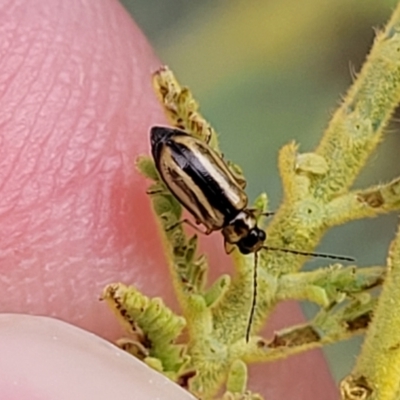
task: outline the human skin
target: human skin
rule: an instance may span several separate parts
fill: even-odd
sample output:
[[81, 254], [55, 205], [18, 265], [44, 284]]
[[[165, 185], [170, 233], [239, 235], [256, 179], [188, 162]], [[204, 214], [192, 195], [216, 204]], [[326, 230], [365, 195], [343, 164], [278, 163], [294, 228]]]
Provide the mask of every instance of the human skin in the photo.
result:
[[[151, 87], [151, 73], [161, 65], [143, 35], [117, 1], [47, 0], [0, 0], [0, 185], [0, 312], [51, 316], [73, 324], [109, 340], [117, 339], [122, 333], [110, 310], [98, 300], [104, 286], [112, 282], [132, 283], [149, 296], [162, 296], [167, 304], [177, 309], [156, 224], [146, 192], [149, 183], [135, 169], [134, 162], [137, 155], [149, 153], [148, 133], [150, 125], [167, 123]], [[337, 394], [320, 352], [310, 352], [276, 363], [251, 367], [251, 387], [270, 400], [291, 399], [335, 399]], [[15, 357], [7, 372], [7, 380], [0, 374], [0, 398], [7, 400], [21, 399], [17, 394], [13, 397], [13, 382], [18, 381], [27, 398], [60, 399], [57, 390], [68, 386], [70, 374], [81, 361], [67, 360], [63, 369], [52, 371], [52, 378], [67, 383], [55, 388], [49, 384], [48, 372], [35, 377], [35, 398], [30, 384], [23, 388], [24, 377], [18, 365], [35, 365], [35, 360], [28, 357], [21, 347], [22, 340], [12, 340], [27, 331], [8, 317], [0, 328], [0, 340]], [[212, 267], [211, 280], [229, 268], [229, 259], [223, 252], [222, 240], [217, 233], [202, 239], [202, 249], [206, 252]], [[274, 315], [269, 330], [299, 321], [301, 317], [296, 305], [283, 305]], [[42, 340], [36, 340], [44, 363], [61, 356]], [[70, 330], [61, 324], [65, 337], [73, 336], [74, 347], [82, 334], [82, 344], [87, 338], [84, 333], [70, 334]], [[93, 388], [106, 380], [98, 370], [93, 377]], [[115, 370], [112, 362], [104, 358], [105, 369]], [[87, 357], [91, 358], [97, 349], [87, 347]], [[128, 376], [117, 385], [130, 384]], [[82, 399], [92, 398], [85, 392]], [[32, 324], [44, 324], [41, 319]]]

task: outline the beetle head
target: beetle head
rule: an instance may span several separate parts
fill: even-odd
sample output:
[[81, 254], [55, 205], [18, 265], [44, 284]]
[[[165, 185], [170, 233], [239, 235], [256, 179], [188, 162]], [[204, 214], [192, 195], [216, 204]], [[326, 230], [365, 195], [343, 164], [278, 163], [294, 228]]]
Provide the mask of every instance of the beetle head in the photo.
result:
[[247, 254], [258, 251], [263, 245], [266, 239], [266, 235], [265, 231], [259, 228], [253, 211], [246, 209], [238, 214], [230, 223], [223, 228], [222, 232], [226, 242], [233, 245], [237, 245], [242, 254]]
[[248, 231], [247, 235], [237, 242], [237, 246], [242, 254], [248, 254], [253, 252], [257, 252], [263, 245], [266, 239], [266, 235], [265, 231], [261, 229], [257, 226], [256, 226]]

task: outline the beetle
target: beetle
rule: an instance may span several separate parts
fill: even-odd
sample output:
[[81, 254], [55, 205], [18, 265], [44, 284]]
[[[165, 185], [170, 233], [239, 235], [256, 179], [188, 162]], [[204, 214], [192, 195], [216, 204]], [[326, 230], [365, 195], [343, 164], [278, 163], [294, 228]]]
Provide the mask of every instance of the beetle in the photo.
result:
[[[248, 198], [244, 190], [246, 182], [234, 173], [219, 154], [209, 146], [208, 142], [200, 140], [179, 129], [160, 126], [153, 126], [150, 131], [151, 152], [157, 169], [161, 178], [176, 199], [194, 216], [196, 224], [202, 224], [205, 228], [205, 232], [201, 230], [189, 220], [185, 219], [173, 225], [169, 230], [182, 223], [187, 223], [199, 231], [207, 235], [215, 231], [221, 231], [224, 239], [226, 253], [230, 253], [236, 245], [242, 254], [254, 253], [255, 258], [253, 280], [254, 284], [252, 304], [246, 334], [246, 339], [248, 343], [257, 296], [257, 252], [262, 249], [278, 251], [300, 255], [321, 257], [353, 262], [354, 258], [318, 253], [305, 252], [289, 249], [272, 247], [265, 245], [266, 237], [265, 231], [257, 226], [257, 213], [248, 207]], [[263, 213], [268, 216], [274, 213]]]

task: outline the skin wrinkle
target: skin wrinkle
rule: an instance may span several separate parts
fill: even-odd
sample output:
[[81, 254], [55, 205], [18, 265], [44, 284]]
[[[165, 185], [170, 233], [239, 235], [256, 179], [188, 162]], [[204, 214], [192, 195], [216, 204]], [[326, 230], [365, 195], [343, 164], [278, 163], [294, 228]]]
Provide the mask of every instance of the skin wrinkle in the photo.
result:
[[[69, 129], [76, 134], [71, 136], [67, 150], [62, 158], [65, 170], [66, 165], [72, 166], [67, 170], [66, 177], [72, 175], [75, 169], [85, 174], [85, 169], [91, 169], [86, 167], [88, 162], [86, 156], [90, 154], [82, 151], [81, 140], [80, 138], [84, 138], [90, 130], [86, 126], [96, 120], [96, 114], [94, 106], [89, 105], [89, 99], [93, 99], [96, 98], [97, 93], [92, 93], [93, 84], [92, 82], [99, 80], [93, 74], [93, 69], [96, 68], [95, 59], [96, 47], [95, 50], [88, 53], [92, 56], [88, 59], [86, 51], [85, 55], [85, 59], [81, 61], [81, 57], [78, 57], [78, 60], [74, 60], [76, 64], [84, 62], [91, 68], [87, 75], [92, 76], [91, 84], [86, 86], [85, 90], [80, 90], [80, 102], [82, 105], [83, 109], [87, 109], [80, 115], [76, 115], [76, 120]], [[74, 54], [74, 42], [69, 45], [71, 48], [71, 53]], [[78, 156], [78, 160], [72, 160], [77, 156], [77, 152], [81, 152], [81, 157]], [[68, 76], [74, 76], [71, 73], [72, 69], [71, 67], [69, 70]], [[86, 142], [93, 141], [90, 137]], [[93, 128], [93, 135], [96, 135], [95, 130]], [[107, 87], [107, 83], [105, 83], [104, 87]], [[88, 110], [93, 110], [89, 114]], [[86, 113], [86, 123], [84, 117]], [[77, 145], [73, 144], [77, 141]], [[98, 153], [98, 157], [102, 156]], [[66, 181], [70, 181], [67, 177]], [[86, 183], [82, 182], [83, 186]], [[99, 102], [95, 105], [98, 106]]]
[[[20, 140], [21, 144], [16, 145], [16, 139], [18, 138], [18, 134], [23, 131], [27, 129], [23, 126], [19, 133], [17, 128], [15, 140], [7, 142], [3, 141], [3, 147], [5, 143], [10, 146], [13, 144], [12, 149], [16, 149], [20, 150], [16, 153], [12, 151], [7, 151], [7, 154], [11, 154], [12, 162], [10, 163], [8, 158], [5, 158], [1, 166], [3, 168], [9, 166], [8, 171], [4, 177], [3, 176], [1, 187], [0, 185], [0, 190], [7, 190], [7, 186], [10, 186], [10, 177], [14, 172], [16, 168], [12, 168], [19, 159], [24, 147], [28, 144], [26, 140]], [[19, 119], [14, 113], [13, 118], [17, 120]], [[11, 182], [11, 184], [15, 186], [15, 182]], [[16, 179], [13, 177], [14, 180]]]
[[[16, 1], [10, 0], [9, 4], [0, 4], [0, 13], [7, 16], [3, 23], [0, 27], [0, 35], [5, 39], [4, 32], [5, 31], [11, 32], [11, 37], [16, 39], [16, 35], [12, 34], [15, 32], [15, 26], [19, 25], [18, 23], [19, 19], [14, 17], [14, 18], [11, 17], [15, 11]], [[5, 47], [9, 41], [4, 40], [1, 44], [0, 51], [0, 71], [3, 66], [4, 59], [3, 57], [4, 55], [1, 50], [4, 48], [4, 50], [8, 50]], [[11, 42], [8, 48], [12, 48], [13, 42]]]
[[[36, 79], [40, 74], [42, 70], [40, 66], [43, 66], [44, 62], [42, 62], [46, 57], [49, 53], [47, 51], [43, 51], [43, 56], [39, 58], [42, 60], [37, 64], [40, 68], [37, 68], [37, 72], [31, 79], [31, 84], [29, 84], [25, 93], [19, 100], [15, 107], [15, 112], [21, 113], [20, 107], [23, 102], [27, 100], [26, 98], [31, 90], [32, 92], [32, 86], [36, 85]], [[7, 190], [7, 184], [9, 184], [10, 177], [12, 176], [12, 180], [11, 185], [19, 187], [23, 186], [24, 182], [15, 175], [15, 171], [11, 168], [8, 174], [5, 178], [0, 186], [0, 190]], [[27, 140], [25, 140], [25, 143], [14, 156], [14, 161], [11, 163], [17, 171], [16, 165], [20, 164], [24, 165], [26, 163], [20, 162], [25, 148], [31, 143]], [[26, 60], [30, 60], [32, 57], [32, 53], [35, 46], [31, 46], [26, 53], [27, 55]], [[3, 95], [5, 99], [3, 102], [0, 102], [0, 110], [1, 108], [1, 103], [7, 103], [7, 90], [6, 93]], [[24, 86], [20, 84], [16, 85], [19, 90]], [[12, 115], [15, 120], [19, 120], [18, 116]], [[21, 72], [16, 76], [20, 77], [22, 71], [18, 71]], [[11, 88], [13, 87], [12, 83], [8, 86]], [[23, 167], [24, 175], [26, 172]], [[50, 43], [47, 47], [47, 50], [50, 46]], [[28, 66], [29, 71], [32, 70]], [[12, 91], [9, 95], [13, 95]], [[39, 115], [36, 112], [35, 115]], [[14, 181], [17, 181], [16, 185]]]
[[[47, 184], [47, 190], [43, 191], [43, 187], [42, 183], [44, 180], [42, 177], [38, 182], [35, 178], [33, 182], [31, 176], [35, 176], [40, 172], [41, 174], [45, 170], [47, 170], [47, 174], [44, 176], [49, 176], [51, 169], [51, 163], [49, 164], [46, 163], [45, 168], [42, 167], [44, 157], [43, 156], [43, 150], [49, 142], [52, 135], [52, 128], [48, 129], [48, 134], [42, 135], [44, 140], [40, 140], [40, 146], [35, 145], [36, 148], [32, 155], [29, 158], [35, 161], [32, 167], [29, 171], [25, 171], [26, 178], [25, 181], [18, 181], [24, 189], [21, 197], [25, 197], [26, 190], [28, 186], [28, 188], [35, 182], [38, 187], [40, 184], [41, 190], [36, 190], [37, 194], [36, 198], [32, 197], [25, 200], [25, 206], [29, 206], [31, 204], [36, 200], [37, 202], [41, 198], [46, 198], [51, 192], [51, 187]], [[34, 130], [34, 126], [38, 123], [38, 117], [34, 122], [30, 135], [33, 135]], [[38, 115], [43, 108], [45, 100], [43, 100], [42, 105], [38, 111]], [[35, 192], [34, 187], [31, 191], [33, 197]], [[50, 170], [46, 169], [47, 165], [50, 165]], [[29, 148], [32, 149], [32, 144]], [[24, 157], [28, 159], [28, 156]], [[48, 98], [49, 95], [45, 97]]]
[[[15, 208], [15, 201], [9, 199], [9, 205], [15, 209], [13, 215], [3, 215], [2, 222], [9, 232], [3, 232], [2, 246], [13, 243], [22, 232], [31, 232], [20, 244], [23, 255], [2, 265], [1, 269], [21, 264], [21, 269], [13, 270], [13, 274], [23, 275], [29, 272], [29, 266], [36, 262], [43, 265], [43, 279], [54, 281], [55, 274], [62, 275], [74, 269], [84, 282], [87, 275], [81, 267], [85, 263], [97, 268], [100, 259], [93, 258], [93, 252], [98, 253], [97, 257], [109, 258], [107, 263], [101, 263], [104, 283], [111, 281], [116, 267], [110, 269], [110, 264], [122, 269], [124, 265], [132, 263], [132, 234], [121, 213], [134, 215], [135, 211], [126, 199], [127, 193], [121, 186], [131, 185], [133, 174], [132, 152], [126, 145], [126, 135], [132, 122], [124, 122], [122, 131], [118, 128], [119, 120], [107, 121], [120, 106], [121, 98], [117, 96], [118, 91], [124, 93], [123, 98], [130, 100], [132, 83], [125, 79], [113, 79], [117, 75], [113, 65], [96, 68], [106, 50], [101, 42], [95, 52], [79, 51], [75, 46], [83, 45], [81, 41], [73, 45], [71, 57], [66, 59], [64, 49], [50, 63], [42, 57], [32, 57], [32, 50], [28, 49], [27, 64], [19, 66], [20, 70], [16, 77], [23, 81], [11, 82], [11, 86], [24, 86], [24, 93], [10, 89], [3, 101], [18, 95], [18, 107], [9, 124], [13, 124], [13, 131], [6, 135], [24, 137], [19, 163], [26, 161], [28, 149], [36, 165], [32, 165], [28, 172], [36, 177], [56, 175], [56, 179], [47, 179], [48, 184], [55, 185], [52, 190], [46, 189], [47, 198], [41, 198], [37, 187], [33, 184], [31, 193]], [[57, 289], [57, 294], [51, 293], [47, 298], [60, 298], [65, 293], [74, 299], [61, 313], [80, 306], [82, 285], [66, 285], [68, 278], [63, 285]], [[36, 95], [31, 92], [36, 85], [46, 96], [30, 111], [35, 118], [27, 119], [23, 130], [18, 132], [13, 121], [22, 119], [19, 115]], [[64, 47], [60, 40], [54, 41], [55, 36], [41, 35], [39, 40], [49, 39], [39, 46], [35, 52], [44, 51], [46, 57], [58, 46]], [[19, 165], [17, 159], [12, 161], [14, 168], [10, 177], [17, 189], [31, 185], [33, 176], [26, 181], [15, 168]], [[74, 256], [58, 265], [59, 272], [50, 267], [52, 256], [64, 251], [66, 245]], [[121, 165], [122, 158], [112, 141], [121, 136], [120, 148], [124, 148], [130, 165]], [[111, 81], [115, 82], [113, 105], [107, 97], [107, 91]], [[86, 289], [92, 293], [100, 293], [102, 285], [91, 283]], [[37, 296], [32, 300], [43, 304], [44, 309], [49, 309], [46, 305], [46, 294], [41, 292], [42, 296]], [[106, 47], [118, 49], [117, 57], [121, 58], [123, 53], [110, 37]], [[132, 270], [125, 269], [124, 275], [118, 274], [120, 279], [126, 278], [128, 282], [133, 281]], [[31, 140], [26, 140], [26, 125], [31, 135], [39, 134], [32, 147]], [[36, 62], [39, 67], [40, 73], [26, 75], [26, 68], [31, 70]], [[51, 103], [57, 102], [57, 97], [65, 108], [58, 107], [54, 114]], [[119, 232], [121, 224], [109, 223], [116, 218], [126, 225], [124, 232]], [[76, 320], [87, 318], [87, 312], [84, 308]], [[125, 75], [129, 75], [131, 66], [125, 61]], [[47, 75], [43, 65], [51, 71], [51, 78], [41, 79]], [[137, 190], [130, 188], [128, 194], [134, 199]], [[122, 252], [122, 257], [116, 249], [121, 246], [130, 250]], [[65, 82], [71, 85], [72, 90], [64, 91]], [[6, 288], [13, 299], [15, 289]], [[108, 56], [118, 62], [112, 53], [108, 52]], [[25, 88], [27, 84], [30, 91], [27, 98]], [[27, 216], [33, 212], [37, 215], [33, 219]], [[96, 87], [87, 85], [93, 81], [97, 83]], [[40, 118], [41, 113], [46, 114], [47, 120]], [[75, 68], [78, 62], [83, 69]], [[6, 223], [11, 219], [15, 220], [13, 224]], [[116, 190], [121, 195], [112, 196]], [[145, 85], [151, 91], [150, 82]], [[21, 172], [27, 172], [26, 164]], [[60, 129], [59, 118], [64, 126]], [[96, 300], [95, 309], [100, 308]], [[135, 100], [135, 105], [143, 106]], [[60, 25], [57, 30], [61, 30], [64, 26]], [[21, 285], [27, 282], [22, 278]], [[78, 82], [79, 92], [75, 89]], [[98, 129], [101, 124], [104, 128]]]
[[[97, 210], [92, 219], [93, 223], [92, 231], [98, 240], [103, 241], [101, 238], [106, 237], [109, 230], [101, 229], [107, 219], [112, 220], [109, 211], [112, 207], [103, 200], [110, 198], [111, 188], [104, 186], [102, 192], [100, 187], [100, 193], [94, 197], [95, 204], [93, 209]], [[110, 134], [103, 144], [99, 146], [94, 146], [98, 148], [98, 157], [93, 157], [89, 164], [87, 158], [82, 162], [83, 176], [86, 185], [90, 183], [91, 175], [97, 173], [101, 173], [103, 169], [104, 163], [107, 163], [107, 159], [115, 158], [115, 148], [112, 147], [113, 138]], [[120, 168], [119, 162], [110, 164], [114, 164], [106, 174], [101, 174], [105, 177], [104, 182], [113, 182], [115, 175], [118, 175]], [[80, 129], [76, 129], [77, 133], [74, 139], [84, 136], [88, 130], [84, 128], [85, 123], [77, 123], [84, 126]], [[88, 99], [97, 99], [97, 104], [93, 103], [89, 108], [91, 110], [99, 104], [98, 97], [99, 93], [93, 92], [88, 96]], [[93, 139], [91, 145], [93, 147], [93, 143], [97, 143], [101, 138], [102, 131], [97, 130], [98, 134]], [[95, 112], [86, 119], [90, 122], [91, 118], [96, 119]], [[108, 149], [108, 154], [102, 155], [103, 148]], [[100, 104], [105, 104], [104, 109], [108, 108], [106, 102], [100, 102]], [[107, 252], [107, 245], [102, 250], [102, 252]], [[109, 86], [108, 83], [101, 85], [107, 88]], [[111, 75], [113, 71], [107, 74], [107, 77]], [[99, 218], [95, 219], [95, 215], [101, 216]], [[80, 205], [76, 209], [78, 210], [82, 208]], [[107, 100], [107, 98], [104, 94], [103, 98]], [[97, 89], [102, 86], [96, 85]], [[97, 76], [96, 81], [100, 80]], [[100, 115], [105, 113], [99, 112]], [[94, 134], [97, 131], [93, 130]]]
[[[16, 34], [17, 28], [24, 24], [20, 23], [23, 17], [21, 13], [16, 12], [18, 1], [10, 1], [10, 3], [2, 7], [0, 13], [5, 16], [4, 20], [0, 27], [0, 34], [3, 39], [0, 48], [4, 50], [1, 51], [0, 64], [0, 71], [7, 71], [10, 69], [3, 63], [7, 63], [11, 59], [5, 56], [9, 56], [10, 51], [16, 52], [16, 48], [15, 44], [16, 40], [21, 41], [21, 35]], [[12, 40], [9, 47], [5, 48], [6, 43], [7, 43], [4, 39], [4, 31], [8, 30], [11, 34]], [[24, 56], [21, 62], [20, 66], [23, 66], [25, 61], [28, 56], [28, 52], [26, 51], [21, 52]], [[11, 76], [15, 77], [19, 73], [20, 68], [15, 69], [17, 70], [13, 70], [13, 74]], [[20, 16], [22, 18], [16, 18], [16, 15]], [[29, 43], [26, 41], [27, 46], [29, 47]]]
[[[19, 64], [18, 68], [10, 68], [6, 63], [13, 64], [13, 59], [10, 55], [11, 50], [15, 55], [15, 46], [14, 42], [19, 39], [18, 35], [14, 34], [12, 42], [8, 49], [1, 52], [1, 56], [2, 64], [0, 61], [0, 67], [1, 75], [11, 71], [4, 80], [6, 83], [2, 89], [6, 92], [12, 85], [13, 80], [17, 77], [19, 72], [24, 65], [26, 60], [28, 57], [28, 53], [26, 50], [22, 52], [23, 55]], [[4, 47], [4, 41], [1, 47], [5, 48]], [[1, 30], [0, 33], [1, 35]]]
[[[89, 106], [89, 100], [96, 97], [97, 93], [93, 93], [90, 89], [94, 85], [86, 86], [85, 90], [80, 90], [81, 95], [79, 100], [82, 106], [86, 108], [86, 111], [83, 111], [82, 115], [78, 116], [72, 126], [68, 129], [76, 133], [70, 137], [69, 148], [65, 153], [63, 158], [64, 162], [64, 168], [66, 164], [72, 165], [72, 169], [68, 170], [65, 176], [67, 177], [73, 174], [73, 169], [75, 169], [81, 173], [81, 175], [89, 175], [96, 171], [90, 171], [90, 167], [88, 167], [88, 156], [91, 156], [95, 162], [93, 168], [101, 162], [101, 146], [99, 146], [99, 154], [94, 158], [92, 152], [84, 152], [82, 145], [83, 143], [87, 144], [97, 140], [96, 133], [96, 129], [87, 129], [87, 125], [92, 124], [98, 117], [96, 114], [94, 104]], [[87, 75], [93, 75], [94, 55], [88, 60], [83, 61], [93, 69]], [[58, 175], [63, 175], [62, 170], [58, 170]], [[87, 134], [92, 132], [92, 138]], [[94, 110], [88, 114], [87, 110]], [[104, 87], [109, 86], [105, 82]], [[94, 76], [93, 80], [98, 80]], [[101, 136], [101, 131], [97, 136]], [[81, 157], [77, 156], [81, 152]], [[73, 160], [76, 156], [77, 158], [77, 160]], [[89, 55], [93, 55], [92, 51]], [[87, 114], [85, 119], [83, 116]], [[67, 74], [70, 76], [73, 74]], [[68, 183], [68, 178], [66, 180]]]
[[[74, 142], [76, 141], [81, 150], [86, 148], [80, 145], [81, 140], [76, 138], [85, 137], [87, 130], [85, 130], [85, 125], [89, 124], [94, 121], [96, 116], [94, 112], [88, 112], [88, 102], [91, 97], [90, 90], [90, 84], [86, 90], [80, 90], [77, 100], [78, 102], [77, 106], [83, 111], [79, 114], [73, 113], [75, 106], [72, 104], [72, 115], [75, 114], [75, 118], [70, 122], [70, 126], [66, 130], [66, 132], [74, 132], [69, 137], [68, 143], [65, 151], [61, 159], [60, 171], [60, 176], [64, 176], [65, 181], [64, 185], [67, 185], [73, 173], [74, 168], [81, 173], [83, 169], [82, 167], [88, 154], [87, 149], [82, 159], [77, 163], [73, 161], [70, 155], [76, 152]], [[93, 130], [94, 140], [96, 140], [96, 134]], [[67, 166], [69, 162], [72, 167], [68, 168]], [[86, 147], [89, 140], [84, 143]], [[86, 61], [82, 60], [82, 64]], [[86, 65], [92, 65], [90, 63]], [[92, 59], [89, 60], [91, 63]]]

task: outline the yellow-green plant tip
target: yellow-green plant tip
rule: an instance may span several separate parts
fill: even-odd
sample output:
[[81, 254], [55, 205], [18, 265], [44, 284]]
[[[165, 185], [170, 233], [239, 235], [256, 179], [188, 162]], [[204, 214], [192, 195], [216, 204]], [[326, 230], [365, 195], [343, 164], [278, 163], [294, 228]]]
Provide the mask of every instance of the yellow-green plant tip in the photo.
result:
[[137, 333], [138, 337], [142, 339], [142, 345], [148, 349], [149, 359], [157, 359], [162, 366], [163, 371], [172, 370], [177, 373], [186, 362], [184, 355], [184, 348], [180, 345], [175, 345], [174, 342], [180, 334], [186, 323], [183, 317], [175, 315], [169, 308], [165, 306], [162, 300], [158, 298], [150, 299], [132, 286], [128, 287], [122, 284], [113, 284], [106, 287], [103, 297], [127, 328], [129, 332]]
[[235, 360], [230, 367], [226, 385], [227, 390], [233, 393], [243, 394], [247, 387], [247, 367], [245, 363], [241, 360]]
[[153, 161], [151, 157], [145, 156], [139, 156], [136, 160], [136, 165], [137, 169], [141, 172], [141, 174], [150, 179], [154, 181], [159, 181], [159, 177]]
[[207, 307], [211, 307], [218, 303], [218, 302], [224, 294], [228, 288], [230, 284], [231, 280], [229, 275], [223, 275], [215, 281], [211, 287], [205, 292], [204, 297], [205, 302], [207, 306]]
[[163, 221], [166, 225], [171, 224], [178, 220], [181, 214], [181, 208], [177, 207], [174, 207], [174, 204], [168, 196], [159, 195], [153, 201], [153, 206], [154, 210], [159, 216], [164, 218]]
[[185, 256], [185, 260], [188, 264], [192, 262], [193, 261], [196, 254], [197, 249], [198, 239], [197, 235], [193, 235], [188, 241], [187, 243], [187, 247]]
[[[351, 267], [342, 268], [339, 264], [334, 267], [325, 268], [307, 272], [302, 272], [284, 275], [280, 278], [277, 290], [276, 297], [281, 300], [294, 299], [311, 301], [324, 307], [334, 303], [339, 303], [345, 300], [346, 298], [353, 299], [357, 296], [366, 296], [369, 302], [369, 295], [365, 291], [381, 285], [384, 279], [385, 273], [385, 269], [381, 267], [373, 267], [358, 269]], [[356, 297], [359, 301], [361, 297]]]
[[177, 222], [181, 217], [182, 212], [182, 208], [175, 198], [169, 194], [161, 194], [159, 195], [153, 195], [153, 204], [154, 210], [158, 216], [163, 216], [168, 215], [168, 220], [171, 224]]
[[243, 185], [244, 188], [246, 184], [246, 181], [244, 177], [243, 172], [240, 166], [236, 164], [229, 160], [225, 160], [231, 171], [235, 177], [235, 179]]
[[159, 372], [164, 372], [163, 366], [160, 360], [156, 358], [151, 357], [147, 357], [144, 361], [148, 366], [155, 370]]
[[193, 97], [191, 93], [187, 88], [180, 85], [172, 72], [168, 67], [164, 66], [154, 73], [153, 82], [155, 91], [160, 101], [164, 108], [167, 117], [172, 125], [184, 130], [203, 141], [209, 141], [211, 146], [218, 152], [218, 146], [216, 134], [211, 126], [202, 116], [198, 111], [199, 106], [197, 102]]
[[296, 160], [295, 169], [297, 173], [301, 172], [306, 173], [317, 175], [324, 175], [328, 170], [328, 164], [325, 158], [315, 153], [305, 153], [297, 155]]
[[187, 302], [188, 304], [192, 313], [203, 313], [206, 309], [207, 311], [207, 305], [203, 296], [198, 294], [193, 294], [189, 296], [188, 295]]
[[198, 259], [194, 260], [190, 263], [188, 263], [188, 267], [187, 276], [189, 281], [196, 293], [202, 293], [205, 285], [206, 275], [208, 267], [206, 261], [205, 257], [201, 256]]
[[266, 193], [260, 193], [256, 198], [253, 204], [255, 209], [259, 211], [261, 213], [266, 212], [268, 209], [268, 198]]

